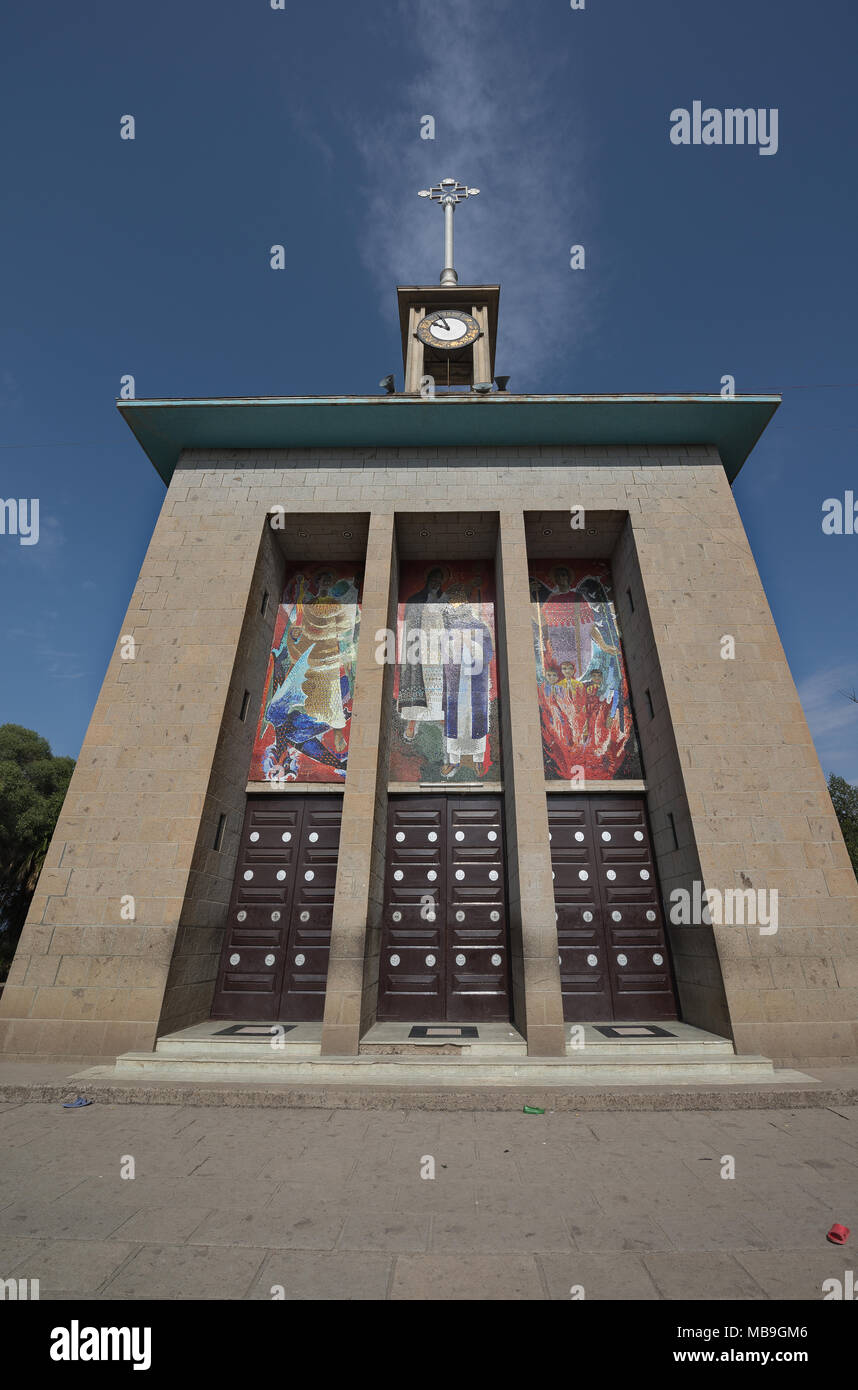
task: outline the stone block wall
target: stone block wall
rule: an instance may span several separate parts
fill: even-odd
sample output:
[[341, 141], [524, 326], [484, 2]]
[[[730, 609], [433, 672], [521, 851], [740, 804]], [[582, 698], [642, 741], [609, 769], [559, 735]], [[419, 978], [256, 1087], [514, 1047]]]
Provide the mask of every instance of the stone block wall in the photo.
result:
[[[674, 928], [672, 942], [685, 1020], [733, 1034], [739, 1047], [803, 1065], [854, 1057], [858, 1051], [858, 891], [811, 739], [731, 492], [715, 449], [706, 446], [189, 452], [179, 461], [122, 627], [138, 643], [134, 661], [123, 660], [116, 645], [0, 1006], [0, 1044], [8, 1055], [92, 1057], [152, 1046], [158, 1033], [208, 1014], [249, 750], [248, 729], [236, 730], [235, 700], [250, 688], [253, 723], [265, 643], [254, 611], [266, 561], [259, 547], [271, 506], [340, 517], [370, 513], [371, 535], [392, 534], [393, 514], [418, 510], [494, 512], [503, 520], [502, 570], [513, 564], [516, 518], [532, 507], [621, 512], [627, 519], [612, 560], [645, 762], [649, 803], [663, 891], [699, 880], [708, 888], [778, 889], [780, 928], [773, 936], [737, 926]], [[373, 1013], [371, 950], [358, 981], [355, 929], [377, 930], [381, 814], [385, 674], [356, 702], [352, 750], [356, 815], [372, 818], [355, 911], [334, 904], [338, 931], [326, 1027], [325, 1050], [348, 1047]], [[539, 754], [535, 689], [509, 676], [513, 710], [503, 737], [508, 792], [538, 817], [530, 758]], [[531, 1051], [554, 1052], [559, 986], [540, 966], [529, 984], [524, 946], [516, 989], [525, 991]], [[527, 884], [520, 882], [522, 937], [532, 930], [536, 961], [547, 959], [541, 907], [550, 896], [550, 863], [531, 846]], [[503, 584], [508, 671], [534, 661], [524, 595]], [[219, 805], [228, 809], [229, 829], [217, 863], [211, 858]], [[364, 670], [374, 634], [365, 613], [358, 659]], [[336, 894], [346, 893], [355, 864], [344, 856]], [[735, 661], [721, 659], [721, 637], [735, 637]], [[517, 721], [523, 741], [534, 728], [532, 754], [512, 737]], [[641, 682], [653, 698], [653, 720], [642, 706]], [[391, 613], [379, 589], [371, 611]], [[134, 920], [122, 917], [128, 897], [135, 899]], [[633, 591], [635, 614], [624, 608], [625, 589]]]

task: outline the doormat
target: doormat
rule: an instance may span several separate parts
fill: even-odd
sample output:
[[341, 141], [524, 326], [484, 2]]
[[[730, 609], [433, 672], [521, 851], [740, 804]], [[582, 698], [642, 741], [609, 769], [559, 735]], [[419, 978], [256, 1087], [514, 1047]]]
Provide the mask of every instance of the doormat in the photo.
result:
[[272, 1024], [267, 1025], [245, 1024], [237, 1024], [218, 1031], [213, 1036], [226, 1036], [247, 1038], [255, 1040], [261, 1038], [270, 1039], [274, 1036], [282, 1036], [293, 1030], [298, 1025]]
[[423, 1025], [412, 1027], [408, 1038], [467, 1038], [471, 1039], [478, 1038], [478, 1029], [473, 1026]]
[[596, 1026], [594, 1030], [610, 1038], [675, 1038], [679, 1036], [661, 1027], [640, 1025], [618, 1025], [614, 1026]]

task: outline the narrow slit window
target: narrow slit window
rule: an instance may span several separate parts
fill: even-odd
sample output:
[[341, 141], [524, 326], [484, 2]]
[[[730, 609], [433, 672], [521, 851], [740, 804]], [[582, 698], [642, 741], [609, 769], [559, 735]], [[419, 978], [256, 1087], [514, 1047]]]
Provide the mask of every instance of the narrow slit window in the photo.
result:
[[645, 691], [645, 696], [649, 711], [650, 718], [654, 718], [654, 707], [649, 687]]
[[219, 817], [218, 824], [213, 847], [214, 851], [220, 851], [222, 844], [227, 819], [226, 814], [221, 813]]
[[250, 691], [245, 690], [241, 706], [239, 717], [242, 722], [246, 720], [250, 697]]
[[631, 591], [629, 587], [627, 590], [627, 596], [631, 612], [635, 612], [635, 607]]
[[676, 827], [674, 814], [672, 812], [668, 812], [668, 819], [673, 838], [675, 849], [679, 850], [679, 844]]
[[260, 615], [264, 617], [266, 615], [269, 603], [269, 591], [266, 589], [263, 594], [260, 610]]

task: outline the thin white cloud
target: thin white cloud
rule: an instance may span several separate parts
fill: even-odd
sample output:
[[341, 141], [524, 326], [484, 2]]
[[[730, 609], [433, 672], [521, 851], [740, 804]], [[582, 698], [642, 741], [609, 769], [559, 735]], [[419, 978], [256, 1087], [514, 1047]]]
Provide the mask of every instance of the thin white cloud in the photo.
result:
[[[497, 371], [512, 375], [511, 390], [544, 390], [544, 368], [551, 363], [553, 387], [575, 389], [571, 364], [595, 325], [596, 293], [590, 272], [570, 270], [570, 246], [586, 241], [583, 228], [592, 226], [592, 199], [586, 188], [583, 137], [566, 116], [573, 54], [571, 49], [547, 60], [543, 52], [527, 52], [527, 10], [513, 0], [410, 0], [399, 8], [413, 36], [415, 76], [400, 89], [383, 121], [355, 127], [354, 137], [365, 171], [366, 212], [359, 231], [360, 253], [379, 290], [386, 315], [394, 317], [393, 283], [436, 284], [443, 264], [443, 217], [438, 205], [416, 198], [417, 191], [450, 176], [482, 190], [479, 197], [459, 206], [455, 216], [456, 267], [461, 283], [502, 283]], [[436, 140], [420, 139], [420, 121], [425, 114], [436, 119]]]
[[858, 662], [830, 668], [804, 680], [798, 687], [798, 692], [820, 759], [826, 772], [834, 772], [852, 782], [858, 781], [858, 706], [841, 692], [858, 691]]

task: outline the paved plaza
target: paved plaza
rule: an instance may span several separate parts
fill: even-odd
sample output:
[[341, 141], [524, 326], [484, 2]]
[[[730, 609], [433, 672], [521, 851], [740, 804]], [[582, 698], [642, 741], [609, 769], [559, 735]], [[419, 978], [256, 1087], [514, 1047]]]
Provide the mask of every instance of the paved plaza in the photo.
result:
[[[0, 1104], [0, 1278], [39, 1279], [41, 1298], [153, 1299], [568, 1300], [576, 1288], [589, 1300], [821, 1299], [821, 1283], [857, 1266], [851, 1246], [858, 1236], [858, 1106], [721, 1112], [565, 1113], [302, 1110], [96, 1103], [80, 1110], [26, 1101]], [[835, 1220], [857, 1232], [842, 1250], [824, 1239]], [[721, 1178], [728, 1157], [735, 1161], [735, 1178]]]

